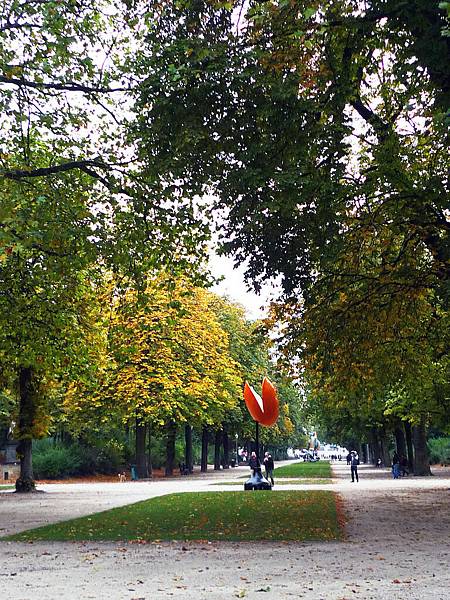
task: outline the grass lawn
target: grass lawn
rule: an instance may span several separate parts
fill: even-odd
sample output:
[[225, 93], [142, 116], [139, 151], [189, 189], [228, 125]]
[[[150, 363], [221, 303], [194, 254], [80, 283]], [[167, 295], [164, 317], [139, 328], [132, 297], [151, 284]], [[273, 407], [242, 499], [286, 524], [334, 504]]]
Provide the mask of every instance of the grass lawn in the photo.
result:
[[331, 470], [331, 466], [329, 462], [321, 461], [316, 462], [300, 462], [287, 465], [274, 469], [274, 478], [318, 478], [331, 478], [332, 473]]
[[14, 489], [15, 487], [15, 485], [5, 484], [0, 484], [0, 491], [11, 489]]
[[342, 533], [338, 520], [335, 495], [328, 491], [229, 491], [217, 492], [178, 493], [160, 497], [80, 518], [23, 532], [3, 539], [25, 541], [38, 540], [75, 541], [96, 540], [144, 540], [148, 541], [163, 540], [227, 540], [240, 541], [263, 540], [331, 540], [340, 539]]
[[[274, 483], [277, 485], [287, 485], [296, 484], [300, 485], [315, 484], [331, 484], [333, 480], [329, 479], [323, 479], [315, 478], [305, 479], [307, 478], [299, 479], [294, 479], [284, 480], [280, 478]], [[211, 484], [214, 486], [228, 486], [232, 485], [237, 486], [237, 485], [242, 486], [243, 482], [239, 480]]]

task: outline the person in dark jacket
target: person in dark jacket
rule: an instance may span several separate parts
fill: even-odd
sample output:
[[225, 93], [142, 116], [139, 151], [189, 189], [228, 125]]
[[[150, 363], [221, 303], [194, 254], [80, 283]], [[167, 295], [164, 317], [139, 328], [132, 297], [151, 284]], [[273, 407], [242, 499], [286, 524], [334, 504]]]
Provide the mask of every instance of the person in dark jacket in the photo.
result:
[[274, 466], [274, 462], [272, 457], [270, 453], [266, 452], [265, 456], [263, 461], [265, 469], [265, 475], [266, 479], [270, 480], [273, 487], [274, 484], [273, 474]]
[[359, 464], [359, 458], [357, 453], [353, 450], [350, 454], [351, 454], [351, 477], [352, 477], [351, 481], [354, 482], [356, 477], [356, 482], [359, 482], [358, 472], [357, 468]]
[[396, 451], [394, 453], [392, 461], [392, 471], [393, 477], [394, 479], [398, 479], [400, 475], [400, 459]]
[[255, 475], [255, 471], [261, 466], [260, 461], [255, 452], [252, 452], [250, 458], [249, 462], [249, 466], [252, 470], [253, 471], [253, 475]]

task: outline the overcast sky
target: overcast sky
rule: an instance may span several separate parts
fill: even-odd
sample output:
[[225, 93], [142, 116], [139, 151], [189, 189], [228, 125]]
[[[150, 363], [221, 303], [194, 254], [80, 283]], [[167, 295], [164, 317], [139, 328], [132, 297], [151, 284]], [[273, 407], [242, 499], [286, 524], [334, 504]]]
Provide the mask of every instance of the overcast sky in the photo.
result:
[[241, 267], [233, 268], [233, 262], [231, 258], [219, 256], [212, 252], [210, 260], [210, 264], [212, 272], [215, 277], [224, 276], [224, 280], [212, 288], [214, 292], [224, 296], [228, 296], [230, 299], [239, 303], [245, 308], [248, 319], [258, 319], [266, 316], [268, 303], [274, 289], [272, 285], [268, 285], [263, 288], [259, 296], [253, 292], [249, 291], [243, 276], [244, 269]]

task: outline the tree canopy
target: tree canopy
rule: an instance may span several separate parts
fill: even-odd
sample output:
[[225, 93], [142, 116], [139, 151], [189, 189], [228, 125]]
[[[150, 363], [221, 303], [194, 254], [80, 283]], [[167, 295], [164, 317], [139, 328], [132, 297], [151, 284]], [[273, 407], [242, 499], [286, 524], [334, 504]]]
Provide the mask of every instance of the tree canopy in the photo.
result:
[[[281, 323], [281, 348], [316, 399], [323, 398], [325, 407], [341, 401], [345, 415], [350, 401], [363, 405], [355, 420], [374, 409], [414, 420], [433, 413], [447, 419], [448, 322], [450, 41], [447, 2], [415, 0], [231, 0], [110, 1], [7, 0], [0, 17], [0, 289], [0, 360], [3, 378], [21, 381], [20, 404], [35, 412], [39, 385], [87, 368], [90, 354], [80, 346], [84, 335], [94, 337], [104, 352], [98, 306], [92, 301], [105, 272], [112, 273], [125, 301], [122, 325], [127, 323], [126, 305], [139, 312], [148, 279], [163, 269], [176, 281], [180, 273], [202, 277], [205, 246], [213, 226], [218, 228], [222, 251], [246, 266], [248, 281], [257, 289], [269, 279], [282, 280], [281, 306], [271, 315]], [[174, 312], [190, 299], [183, 294], [168, 311], [160, 306], [156, 330], [148, 313], [118, 330], [135, 361], [120, 372], [129, 386], [141, 383], [136, 365], [150, 359], [152, 335], [160, 335], [167, 324], [189, 358], [182, 368], [200, 369], [199, 350]], [[266, 359], [245, 349], [246, 335], [229, 309], [218, 311], [203, 290], [196, 298], [204, 316], [189, 304], [200, 339], [207, 324], [222, 320], [233, 333], [227, 343], [217, 328], [217, 349], [227, 346], [255, 378]], [[195, 416], [182, 392], [176, 419]], [[176, 349], [155, 338], [170, 366], [176, 360]], [[141, 348], [128, 344], [134, 325]], [[192, 384], [197, 399], [203, 382]], [[127, 398], [118, 378], [116, 389]], [[224, 391], [223, 406], [230, 405]]]
[[152, 167], [184, 193], [193, 194], [208, 190], [215, 194], [217, 208], [224, 211], [225, 221], [221, 226], [223, 251], [233, 253], [239, 262], [246, 263], [248, 280], [257, 288], [265, 279], [281, 275], [285, 302], [280, 312], [292, 317], [281, 337], [293, 360], [300, 359], [301, 373], [309, 375], [324, 394], [331, 388], [339, 393], [367, 398], [403, 384], [423, 408], [442, 396], [430, 382], [445, 381], [447, 344], [449, 155], [448, 132], [450, 42], [445, 6], [426, 1], [370, 0], [363, 5], [355, 0], [317, 1], [193, 2], [149, 3], [153, 22], [137, 55], [148, 74], [141, 87], [139, 120], [142, 156], [151, 156]]

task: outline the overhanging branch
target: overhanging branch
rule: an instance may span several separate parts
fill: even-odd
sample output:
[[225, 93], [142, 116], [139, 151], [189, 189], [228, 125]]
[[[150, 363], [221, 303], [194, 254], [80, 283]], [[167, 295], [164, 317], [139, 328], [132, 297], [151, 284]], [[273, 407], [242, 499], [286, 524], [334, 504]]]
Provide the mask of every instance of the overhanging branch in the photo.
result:
[[21, 169], [16, 169], [0, 171], [0, 174], [7, 179], [16, 180], [38, 177], [43, 177], [59, 173], [77, 169], [82, 170], [88, 167], [95, 167], [107, 170], [111, 168], [110, 166], [100, 161], [90, 160], [82, 160], [78, 161], [71, 161], [57, 165], [53, 165], [53, 166], [27, 170]]
[[26, 87], [41, 90], [51, 90], [77, 92], [92, 93], [107, 93], [131, 91], [132, 87], [120, 87], [112, 88], [101, 86], [89, 86], [71, 81], [64, 83], [47, 83], [28, 80], [21, 78], [11, 78], [3, 76], [0, 76], [0, 83], [3, 83], [13, 85], [20, 87]]

